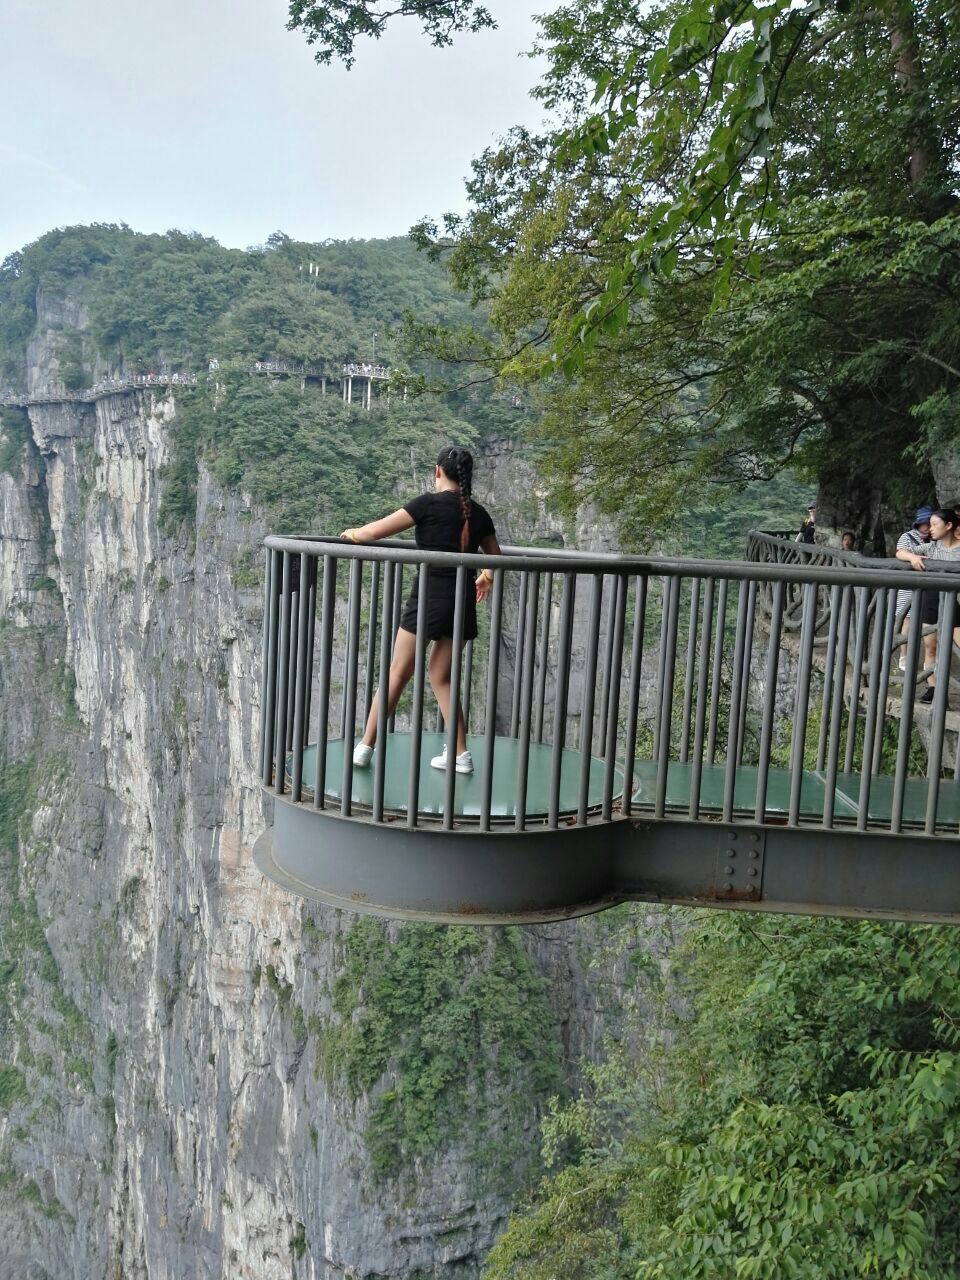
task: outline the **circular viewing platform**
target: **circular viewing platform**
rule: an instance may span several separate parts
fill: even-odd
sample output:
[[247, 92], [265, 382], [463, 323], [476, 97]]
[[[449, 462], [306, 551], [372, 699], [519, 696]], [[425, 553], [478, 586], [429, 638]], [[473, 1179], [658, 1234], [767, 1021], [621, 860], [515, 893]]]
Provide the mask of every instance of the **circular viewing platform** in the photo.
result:
[[[267, 538], [260, 758], [261, 783], [273, 799], [272, 821], [253, 853], [262, 872], [290, 892], [352, 910], [439, 922], [511, 923], [561, 919], [631, 900], [960, 923], [960, 653], [951, 628], [959, 575], [928, 570], [921, 585], [941, 600], [937, 624], [923, 622], [918, 576], [896, 562], [839, 559], [806, 565], [763, 535], [751, 535], [752, 560], [729, 562], [606, 556], [512, 547], [497, 557], [422, 552], [401, 539], [365, 547], [328, 538]], [[353, 747], [388, 675], [400, 612], [416, 576], [423, 600], [438, 569], [455, 574], [458, 605], [454, 623], [450, 723], [442, 725], [426, 677], [429, 643], [418, 633], [414, 677], [393, 715], [383, 706], [376, 715], [378, 748], [366, 768], [353, 765]], [[463, 645], [464, 602], [479, 568], [493, 571], [491, 598], [478, 609], [478, 635]], [[463, 712], [474, 772], [455, 771], [456, 720]], [[915, 700], [932, 680], [932, 701]], [[447, 747], [446, 768], [431, 766]]]

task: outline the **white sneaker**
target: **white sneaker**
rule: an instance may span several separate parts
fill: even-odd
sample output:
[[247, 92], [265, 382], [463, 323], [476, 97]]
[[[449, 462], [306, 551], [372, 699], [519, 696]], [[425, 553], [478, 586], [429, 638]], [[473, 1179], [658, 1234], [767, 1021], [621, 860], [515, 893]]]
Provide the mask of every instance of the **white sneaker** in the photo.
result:
[[369, 766], [373, 753], [374, 748], [367, 745], [361, 741], [356, 744], [353, 754], [353, 763], [355, 767], [362, 768], [366, 768]]
[[[470, 774], [474, 771], [473, 759], [469, 749], [456, 756], [455, 769], [457, 773]], [[445, 770], [447, 766], [447, 747], [443, 747], [442, 755], [431, 758], [430, 766], [439, 770]]]

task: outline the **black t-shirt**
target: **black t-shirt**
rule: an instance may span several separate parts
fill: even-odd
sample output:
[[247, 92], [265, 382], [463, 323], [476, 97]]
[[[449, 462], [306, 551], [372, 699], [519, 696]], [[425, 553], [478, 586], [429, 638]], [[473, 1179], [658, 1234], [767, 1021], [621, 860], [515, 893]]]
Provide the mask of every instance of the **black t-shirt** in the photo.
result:
[[[464, 523], [459, 493], [449, 490], [425, 493], [404, 504], [404, 510], [414, 519], [416, 546], [421, 549], [457, 553], [461, 551], [461, 537]], [[475, 554], [483, 538], [495, 535], [494, 524], [486, 509], [472, 499], [466, 552]]]

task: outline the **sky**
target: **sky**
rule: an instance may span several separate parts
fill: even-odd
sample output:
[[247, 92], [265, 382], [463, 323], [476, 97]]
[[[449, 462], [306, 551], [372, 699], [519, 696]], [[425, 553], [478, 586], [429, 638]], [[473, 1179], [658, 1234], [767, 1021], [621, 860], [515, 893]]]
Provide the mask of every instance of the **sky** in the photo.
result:
[[422, 216], [463, 209], [471, 158], [515, 124], [540, 124], [542, 109], [528, 98], [540, 64], [520, 55], [532, 45], [535, 31], [532, 15], [546, 6], [524, 0], [487, 0], [500, 30], [459, 36], [452, 48], [434, 50], [413, 20], [396, 22], [380, 42], [361, 41], [353, 70], [317, 66], [302, 34], [286, 30], [287, 0], [165, 0], [157, 6], [102, 0], [2, 0], [5, 36], [0, 51], [0, 258], [56, 226], [90, 222], [125, 222], [139, 231], [192, 230], [239, 248], [261, 243], [276, 229], [309, 241], [403, 234]]

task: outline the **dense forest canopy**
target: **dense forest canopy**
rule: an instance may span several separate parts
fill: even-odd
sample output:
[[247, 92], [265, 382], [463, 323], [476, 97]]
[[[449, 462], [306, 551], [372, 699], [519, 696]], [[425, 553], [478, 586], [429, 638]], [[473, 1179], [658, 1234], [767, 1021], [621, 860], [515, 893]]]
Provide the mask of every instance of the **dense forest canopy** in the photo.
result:
[[[431, 360], [409, 361], [397, 335], [408, 311], [436, 326], [456, 327], [471, 315], [467, 303], [455, 294], [443, 270], [418, 253], [408, 238], [302, 244], [278, 232], [262, 247], [246, 251], [226, 249], [211, 238], [178, 232], [144, 235], [119, 225], [54, 230], [6, 261], [0, 269], [0, 382], [17, 387], [25, 378], [26, 346], [36, 326], [38, 298], [68, 298], [85, 313], [86, 324], [57, 323], [61, 379], [68, 389], [89, 386], [101, 373], [200, 372], [197, 389], [178, 388], [172, 459], [163, 480], [162, 514], [169, 531], [194, 520], [198, 457], [205, 457], [218, 479], [249, 491], [277, 526], [292, 530], [336, 529], [377, 516], [400, 488], [417, 490], [425, 483], [440, 445], [452, 440], [464, 444], [516, 435], [529, 419], [529, 411], [491, 378], [459, 391], [403, 399], [395, 389], [389, 411], [366, 413], [313, 385], [303, 392], [298, 381], [250, 377], [255, 360], [306, 362], [338, 375], [344, 360], [384, 362], [425, 386], [437, 380]], [[218, 361], [216, 377], [205, 377], [209, 361]]]

